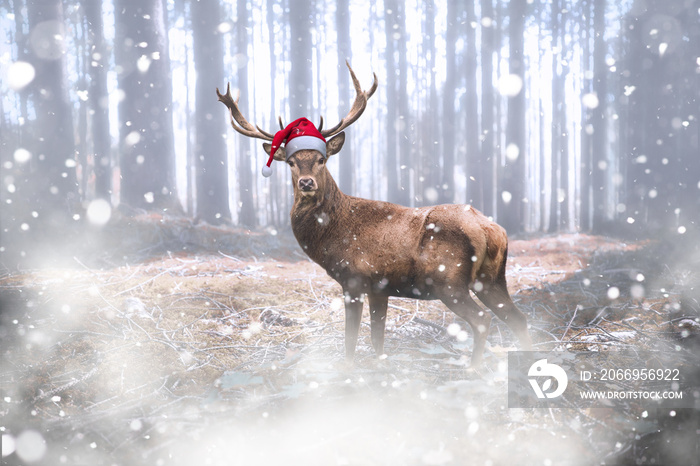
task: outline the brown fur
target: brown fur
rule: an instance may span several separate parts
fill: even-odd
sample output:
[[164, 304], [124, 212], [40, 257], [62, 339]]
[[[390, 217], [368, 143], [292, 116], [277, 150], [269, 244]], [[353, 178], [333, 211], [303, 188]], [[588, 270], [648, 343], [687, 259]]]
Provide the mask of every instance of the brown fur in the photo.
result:
[[[389, 295], [423, 299], [438, 299], [470, 324], [474, 334], [472, 365], [478, 364], [482, 356], [491, 319], [472, 299], [470, 290], [515, 332], [524, 348], [529, 349], [531, 345], [525, 315], [515, 307], [506, 288], [505, 267], [507, 255], [507, 238], [505, 230], [468, 205], [444, 205], [420, 208], [411, 208], [344, 195], [338, 188], [326, 167], [326, 160], [319, 151], [303, 150], [295, 153], [287, 160], [284, 147], [279, 147], [274, 154], [275, 161], [287, 161], [291, 168], [295, 199], [291, 214], [292, 228], [296, 238], [309, 257], [323, 267], [343, 288], [345, 299], [345, 335], [346, 357], [351, 360], [355, 351], [363, 305], [361, 298], [366, 294], [369, 300], [372, 344], [378, 355], [383, 353], [385, 322]], [[359, 118], [378, 85], [376, 73], [371, 88], [364, 92], [348, 62], [348, 67], [356, 93], [355, 100], [347, 116], [331, 129], [322, 130], [322, 119], [318, 129], [326, 140], [327, 157], [339, 153], [345, 138], [343, 130]], [[245, 136], [272, 141], [274, 136], [249, 123], [243, 116], [228, 86], [225, 94], [217, 93], [219, 100], [229, 108], [232, 128]], [[271, 144], [264, 143], [265, 151], [270, 154]]]
[[[296, 153], [289, 158], [294, 188], [294, 204], [290, 214], [294, 235], [308, 256], [324, 268], [343, 288], [346, 307], [346, 358], [351, 359], [354, 355], [362, 310], [362, 295], [367, 294], [370, 307], [372, 344], [378, 355], [383, 354], [384, 328], [389, 295], [421, 299], [440, 299], [454, 312], [469, 323], [474, 333], [473, 365], [481, 361], [491, 317], [480, 309], [470, 296], [470, 290], [515, 332], [525, 349], [531, 346], [525, 315], [515, 307], [506, 289], [505, 268], [507, 253], [507, 236], [505, 230], [469, 205], [442, 205], [418, 208], [410, 208], [384, 202], [363, 199], [346, 195], [341, 192], [327, 169], [323, 156], [318, 151], [304, 150]], [[328, 156], [338, 153], [345, 138], [342, 133], [327, 142]], [[284, 160], [283, 150], [275, 157]]]

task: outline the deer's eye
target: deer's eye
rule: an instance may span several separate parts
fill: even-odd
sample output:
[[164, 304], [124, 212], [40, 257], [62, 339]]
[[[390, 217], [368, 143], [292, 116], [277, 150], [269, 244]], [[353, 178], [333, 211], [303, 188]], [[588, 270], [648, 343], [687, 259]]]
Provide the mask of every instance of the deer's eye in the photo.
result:
[[325, 163], [325, 159], [324, 158], [320, 158], [322, 159], [319, 159], [318, 163], [319, 165], [323, 165]]
[[294, 167], [294, 162], [291, 160], [290, 160], [287, 162], [290, 167]]

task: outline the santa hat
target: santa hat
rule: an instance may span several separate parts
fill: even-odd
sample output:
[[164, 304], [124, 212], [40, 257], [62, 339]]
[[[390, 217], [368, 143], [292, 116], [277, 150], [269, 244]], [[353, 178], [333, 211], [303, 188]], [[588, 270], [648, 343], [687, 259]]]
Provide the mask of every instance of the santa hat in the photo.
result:
[[291, 123], [284, 129], [277, 132], [273, 139], [269, 157], [267, 164], [263, 167], [262, 172], [263, 176], [267, 177], [271, 176], [272, 172], [271, 166], [275, 153], [284, 141], [287, 161], [295, 152], [306, 149], [317, 150], [325, 157], [326, 153], [326, 140], [310, 120], [304, 118], [299, 118]]

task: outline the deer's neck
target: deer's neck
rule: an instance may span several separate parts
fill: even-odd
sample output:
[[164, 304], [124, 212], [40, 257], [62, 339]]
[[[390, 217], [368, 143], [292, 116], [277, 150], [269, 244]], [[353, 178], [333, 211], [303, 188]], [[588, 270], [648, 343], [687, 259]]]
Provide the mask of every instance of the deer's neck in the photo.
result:
[[332, 177], [328, 174], [324, 191], [319, 191], [314, 197], [305, 196], [295, 188], [295, 200], [291, 212], [291, 224], [294, 235], [302, 248], [311, 259], [324, 266], [326, 256], [328, 251], [329, 245], [337, 235], [338, 228], [342, 228], [344, 214], [348, 209], [349, 197], [342, 193]]

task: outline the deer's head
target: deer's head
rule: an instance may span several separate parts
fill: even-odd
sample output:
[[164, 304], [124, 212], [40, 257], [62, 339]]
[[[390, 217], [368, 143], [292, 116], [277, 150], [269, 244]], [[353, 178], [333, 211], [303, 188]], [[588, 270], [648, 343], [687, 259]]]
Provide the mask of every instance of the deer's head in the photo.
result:
[[[325, 143], [325, 150], [311, 149], [300, 149], [288, 154], [287, 147], [279, 147], [273, 156], [275, 160], [282, 161], [286, 161], [291, 171], [293, 185], [296, 193], [308, 197], [315, 197], [316, 193], [325, 191], [327, 179], [330, 175], [326, 167], [326, 163], [329, 157], [339, 152], [344, 144], [345, 138], [345, 132], [341, 132], [329, 139]], [[269, 143], [264, 143], [263, 146], [266, 153], [270, 154], [273, 145]]]
[[371, 88], [367, 91], [363, 91], [350, 65], [346, 61], [356, 93], [355, 100], [347, 116], [332, 128], [324, 130], [322, 116], [318, 128], [305, 118], [299, 119], [285, 127], [280, 117], [280, 130], [274, 135], [250, 124], [241, 113], [238, 107], [238, 98], [234, 99], [231, 94], [229, 85], [225, 94], [221, 94], [217, 88], [218, 99], [229, 108], [232, 127], [239, 133], [249, 137], [265, 140], [263, 147], [269, 158], [263, 170], [263, 176], [270, 176], [271, 172], [270, 167], [273, 160], [286, 162], [291, 170], [295, 195], [315, 197], [318, 192], [324, 192], [329, 174], [326, 165], [327, 159], [340, 151], [345, 140], [344, 129], [356, 121], [365, 110], [368, 100], [376, 90], [378, 85], [376, 74]]

